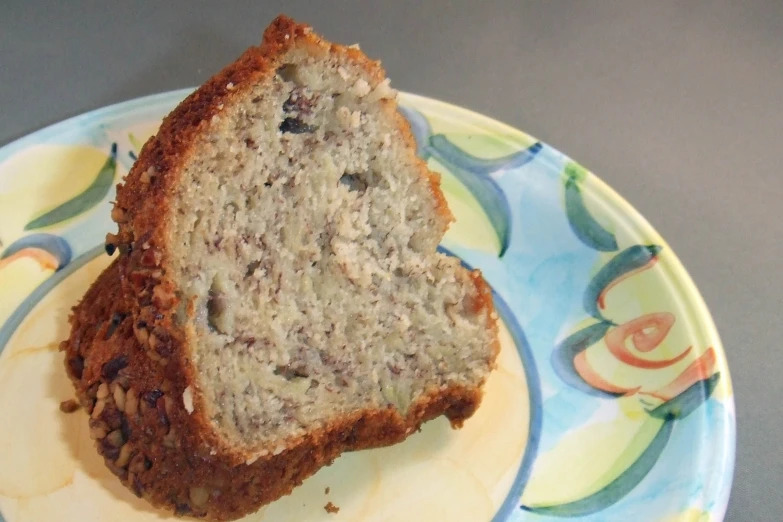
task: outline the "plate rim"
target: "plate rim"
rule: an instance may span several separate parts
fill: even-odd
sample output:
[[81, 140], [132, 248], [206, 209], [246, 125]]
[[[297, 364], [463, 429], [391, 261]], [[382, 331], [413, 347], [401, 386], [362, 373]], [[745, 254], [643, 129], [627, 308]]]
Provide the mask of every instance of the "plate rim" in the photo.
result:
[[[723, 429], [720, 433], [721, 445], [725, 451], [710, 468], [719, 470], [719, 476], [727, 480], [727, 488], [716, 498], [705, 498], [713, 501], [718, 520], [724, 520], [734, 483], [737, 451], [737, 430], [736, 407], [733, 382], [724, 344], [712, 314], [702, 294], [681, 259], [653, 224], [623, 196], [590, 169], [592, 190], [615, 205], [620, 212], [639, 227], [653, 231], [667, 249], [673, 278], [681, 285], [683, 295], [700, 321], [700, 327], [717, 353], [717, 366], [721, 374], [722, 386], [733, 392], [722, 401], [725, 408]], [[91, 119], [104, 120], [128, 114], [179, 99], [183, 99], [197, 88], [185, 87], [176, 89], [160, 91], [93, 108], [43, 126], [0, 145], [0, 163], [26, 147], [47, 140], [71, 127], [84, 123]], [[522, 137], [527, 141], [542, 143], [568, 161], [573, 161], [571, 157], [547, 142], [539, 140], [534, 136], [497, 118], [439, 99], [406, 91], [399, 91], [401, 104], [434, 107], [457, 115], [462, 114], [473, 120], [490, 122], [496, 128], [511, 135]], [[9, 316], [1, 326], [6, 326]], [[544, 404], [538, 403], [542, 410]]]

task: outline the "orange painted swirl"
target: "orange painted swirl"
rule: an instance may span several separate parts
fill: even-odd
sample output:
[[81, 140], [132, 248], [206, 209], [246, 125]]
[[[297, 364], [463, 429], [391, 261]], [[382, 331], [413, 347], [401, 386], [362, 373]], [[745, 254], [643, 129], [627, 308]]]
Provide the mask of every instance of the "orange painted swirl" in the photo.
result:
[[674, 315], [668, 312], [659, 312], [645, 315], [632, 320], [624, 324], [611, 329], [605, 336], [605, 342], [610, 352], [620, 361], [631, 366], [644, 369], [660, 369], [673, 365], [682, 360], [690, 353], [692, 347], [689, 347], [676, 357], [662, 360], [649, 360], [640, 357], [631, 352], [627, 345], [629, 337], [638, 352], [651, 352], [660, 345], [669, 332], [675, 321]]

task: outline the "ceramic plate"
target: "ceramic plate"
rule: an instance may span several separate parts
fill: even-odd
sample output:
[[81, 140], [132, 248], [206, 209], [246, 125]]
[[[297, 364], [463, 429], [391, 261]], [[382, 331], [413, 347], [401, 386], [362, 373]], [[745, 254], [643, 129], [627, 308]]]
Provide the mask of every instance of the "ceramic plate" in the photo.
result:
[[[443, 418], [431, 422], [404, 443], [388, 448], [347, 454], [305, 482], [293, 494], [246, 518], [250, 521], [458, 521], [550, 521], [566, 519], [604, 521], [720, 521], [726, 509], [734, 462], [735, 418], [731, 384], [721, 343], [703, 300], [674, 253], [638, 213], [590, 172], [554, 149], [517, 130], [471, 112], [426, 98], [402, 95], [403, 112], [411, 122], [421, 156], [442, 175], [442, 186], [456, 219], [440, 249], [481, 270], [492, 287], [501, 322], [501, 363], [488, 382], [484, 404], [462, 430], [452, 431]], [[47, 128], [0, 148], [0, 492], [0, 521], [143, 521], [167, 518], [125, 490], [103, 465], [88, 438], [86, 413], [61, 414], [58, 403], [74, 396], [57, 345], [67, 334], [67, 312], [110, 260], [101, 246], [106, 232], [116, 229], [108, 217], [117, 184], [159, 122], [189, 91], [176, 91], [104, 108]], [[328, 501], [340, 508], [335, 515], [323, 510]]]

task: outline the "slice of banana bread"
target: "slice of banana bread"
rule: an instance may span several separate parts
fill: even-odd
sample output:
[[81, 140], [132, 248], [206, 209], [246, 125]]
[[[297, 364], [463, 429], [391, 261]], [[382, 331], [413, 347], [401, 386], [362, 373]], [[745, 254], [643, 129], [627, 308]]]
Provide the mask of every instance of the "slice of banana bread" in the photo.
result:
[[[400, 442], [424, 421], [445, 414], [456, 428], [478, 408], [482, 386], [494, 365], [499, 345], [490, 293], [479, 273], [466, 271], [458, 262], [435, 251], [452, 218], [439, 188], [439, 178], [418, 159], [408, 125], [397, 111], [396, 97], [377, 62], [370, 61], [358, 49], [329, 44], [289, 18], [279, 17], [267, 28], [262, 46], [252, 48], [181, 103], [164, 121], [156, 137], [151, 138], [119, 191], [112, 215], [120, 231], [107, 239], [122, 255], [75, 311], [66, 365], [93, 420], [93, 434], [110, 466], [130, 487], [154, 503], [184, 513], [216, 519], [233, 519], [281, 496], [341, 452]], [[101, 295], [101, 289], [121, 283], [122, 300]]]

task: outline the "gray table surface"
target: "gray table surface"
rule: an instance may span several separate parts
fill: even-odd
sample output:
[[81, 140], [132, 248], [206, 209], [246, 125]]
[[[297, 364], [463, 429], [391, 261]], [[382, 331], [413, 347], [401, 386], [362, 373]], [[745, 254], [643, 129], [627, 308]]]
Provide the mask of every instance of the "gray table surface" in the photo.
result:
[[783, 520], [783, 454], [777, 438], [783, 430], [783, 391], [780, 316], [783, 300], [783, 227], [779, 206], [783, 195], [783, 63], [783, 4], [780, 0], [732, 1], [727, 0], [627, 1], [365, 2], [244, 1], [226, 3], [180, 0], [125, 2], [47, 2], [43, 0], [3, 0], [0, 4], [0, 144], [66, 117], [139, 96], [198, 84], [259, 39], [263, 27], [280, 11], [310, 23], [332, 40], [360, 43], [367, 53], [382, 60], [396, 88], [449, 101], [479, 111], [523, 129], [574, 157], [618, 190], [652, 222], [683, 260], [710, 306], [726, 347], [735, 388], [738, 420], [737, 467], [727, 520], [749, 522]]

